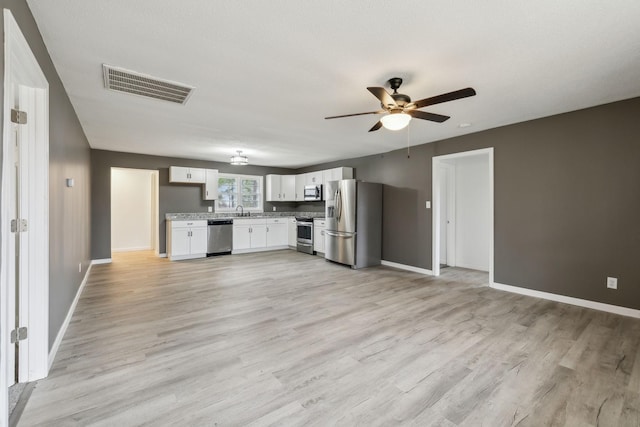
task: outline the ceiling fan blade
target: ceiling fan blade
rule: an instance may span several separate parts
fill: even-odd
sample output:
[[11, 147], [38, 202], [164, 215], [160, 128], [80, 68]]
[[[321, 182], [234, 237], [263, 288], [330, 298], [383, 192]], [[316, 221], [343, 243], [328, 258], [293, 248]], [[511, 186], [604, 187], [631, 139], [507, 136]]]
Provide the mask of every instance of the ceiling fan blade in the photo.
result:
[[366, 87], [374, 96], [380, 100], [383, 106], [397, 107], [397, 104], [391, 96], [384, 88], [380, 87]]
[[368, 131], [371, 132], [376, 131], [382, 127], [382, 123], [383, 122], [379, 121]]
[[335, 116], [325, 117], [325, 119], [331, 119], [348, 117], [365, 115], [374, 114], [381, 114], [386, 113], [386, 110], [380, 110], [378, 111], [368, 112], [351, 114]]
[[413, 117], [418, 119], [422, 119], [436, 122], [441, 123], [449, 119], [451, 117], [432, 113], [415, 110], [404, 111]]
[[421, 108], [427, 106], [446, 102], [459, 99], [476, 95], [476, 91], [471, 87], [459, 90], [420, 100], [414, 102], [417, 108]]

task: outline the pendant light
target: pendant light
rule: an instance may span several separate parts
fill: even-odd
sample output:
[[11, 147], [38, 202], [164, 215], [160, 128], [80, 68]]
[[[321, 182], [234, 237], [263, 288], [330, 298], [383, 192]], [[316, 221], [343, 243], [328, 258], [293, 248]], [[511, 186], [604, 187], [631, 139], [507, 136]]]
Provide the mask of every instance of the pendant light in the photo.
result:
[[248, 157], [241, 154], [242, 152], [241, 150], [237, 150], [237, 155], [231, 156], [230, 160], [230, 164], [233, 165], [240, 165], [245, 166], [243, 165], [248, 165]]
[[403, 112], [396, 113], [392, 112], [391, 113], [382, 117], [380, 121], [385, 128], [389, 130], [399, 130], [405, 128], [409, 123], [411, 119], [410, 115]]

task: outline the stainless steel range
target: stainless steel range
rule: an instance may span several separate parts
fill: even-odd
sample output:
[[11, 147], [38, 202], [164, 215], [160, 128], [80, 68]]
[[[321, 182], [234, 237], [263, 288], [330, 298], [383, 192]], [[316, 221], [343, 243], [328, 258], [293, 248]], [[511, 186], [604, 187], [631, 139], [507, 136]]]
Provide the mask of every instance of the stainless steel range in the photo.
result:
[[306, 253], [314, 255], [313, 244], [313, 218], [300, 217], [296, 217], [297, 229], [297, 251]]

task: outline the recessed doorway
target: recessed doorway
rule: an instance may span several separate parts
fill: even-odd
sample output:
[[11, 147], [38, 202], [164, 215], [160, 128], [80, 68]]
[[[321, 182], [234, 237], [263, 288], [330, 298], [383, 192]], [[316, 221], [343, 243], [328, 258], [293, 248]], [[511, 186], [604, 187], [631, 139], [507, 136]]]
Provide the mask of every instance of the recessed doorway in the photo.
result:
[[433, 157], [433, 251], [432, 270], [434, 275], [439, 275], [441, 267], [456, 266], [489, 272], [489, 281], [493, 283], [494, 206], [493, 195], [493, 148], [484, 149]]
[[158, 255], [158, 227], [159, 223], [158, 212], [158, 170], [152, 170], [112, 167], [111, 172], [111, 252], [120, 252], [154, 250]]

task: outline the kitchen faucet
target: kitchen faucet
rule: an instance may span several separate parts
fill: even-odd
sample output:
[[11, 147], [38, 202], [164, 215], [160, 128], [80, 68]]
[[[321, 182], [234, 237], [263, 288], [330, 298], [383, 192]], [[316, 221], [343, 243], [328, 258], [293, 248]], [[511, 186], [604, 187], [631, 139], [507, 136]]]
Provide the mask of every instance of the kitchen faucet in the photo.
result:
[[242, 205], [238, 205], [236, 208], [236, 213], [238, 210], [239, 207], [240, 209], [240, 216], [244, 216], [244, 209]]

